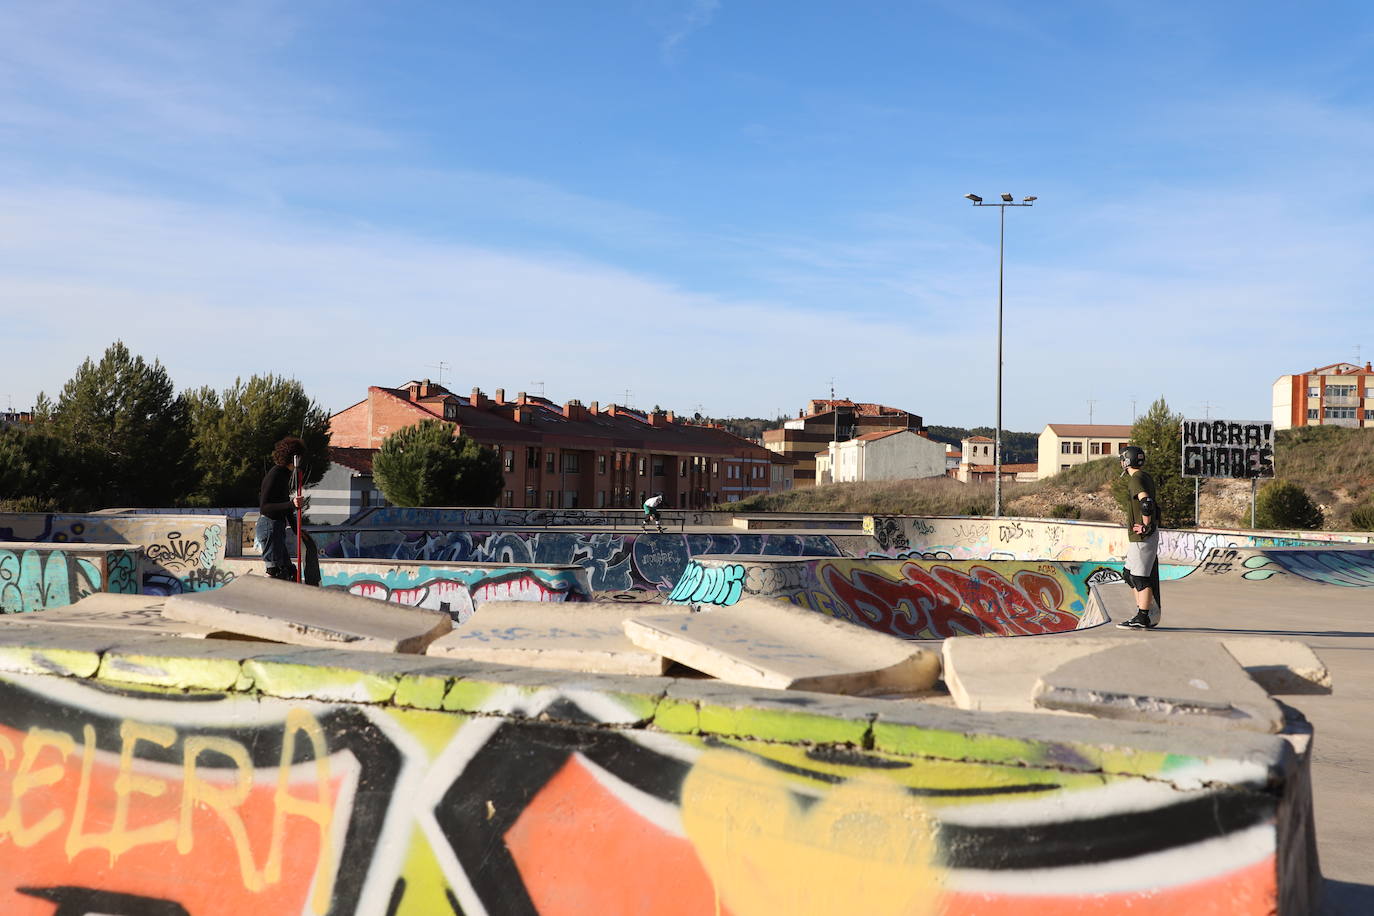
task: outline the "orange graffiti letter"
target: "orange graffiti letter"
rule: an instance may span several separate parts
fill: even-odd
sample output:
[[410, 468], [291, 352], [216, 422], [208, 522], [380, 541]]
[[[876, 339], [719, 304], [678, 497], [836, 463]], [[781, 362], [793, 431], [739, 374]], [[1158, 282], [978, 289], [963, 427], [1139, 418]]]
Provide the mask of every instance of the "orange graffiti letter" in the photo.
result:
[[[234, 843], [245, 888], [256, 893], [264, 887], [262, 876], [256, 868], [247, 831], [237, 810], [248, 797], [252, 783], [252, 765], [247, 751], [242, 744], [228, 739], [212, 737], [191, 737], [186, 740], [183, 761], [183, 790], [177, 846], [178, 852], [185, 855], [193, 849], [192, 813], [195, 806], [201, 804], [214, 811], [225, 825]], [[235, 784], [232, 790], [218, 788], [198, 775], [196, 763], [200, 755], [207, 752], [223, 755], [234, 762]]]
[[[16, 845], [22, 848], [32, 846], [61, 825], [65, 814], [59, 810], [50, 810], [36, 822], [25, 826], [21, 806], [23, 796], [32, 790], [50, 786], [61, 780], [65, 773], [65, 759], [75, 750], [75, 742], [68, 733], [32, 727], [23, 741], [21, 761], [11, 786], [11, 799], [9, 809], [0, 821], [0, 834], [8, 834]], [[59, 751], [63, 762], [35, 769], [34, 764], [44, 749], [49, 747]]]
[[[277, 883], [281, 878], [282, 857], [285, 834], [285, 822], [288, 814], [302, 817], [317, 823], [319, 838], [319, 862], [311, 906], [316, 913], [325, 913], [329, 907], [334, 867], [331, 834], [333, 813], [330, 801], [330, 766], [324, 732], [309, 711], [301, 707], [293, 707], [287, 715], [280, 759], [271, 841], [265, 876], [268, 883]], [[308, 801], [292, 795], [289, 791], [297, 731], [303, 732], [310, 741], [315, 763], [316, 800]]]

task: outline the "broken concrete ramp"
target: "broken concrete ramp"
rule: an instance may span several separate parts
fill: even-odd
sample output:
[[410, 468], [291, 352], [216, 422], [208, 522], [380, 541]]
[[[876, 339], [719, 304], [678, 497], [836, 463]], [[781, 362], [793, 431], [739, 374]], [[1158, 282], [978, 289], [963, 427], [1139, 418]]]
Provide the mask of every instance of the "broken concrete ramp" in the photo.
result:
[[758, 687], [838, 693], [908, 693], [931, 689], [940, 674], [939, 655], [906, 641], [827, 618], [782, 602], [763, 599], [746, 599], [738, 604], [684, 616], [664, 615], [626, 619], [623, 630], [633, 643], [727, 682]]
[[1224, 730], [1238, 730], [1279, 733], [1285, 720], [1279, 707], [1219, 643], [1201, 640], [1172, 640], [1165, 651], [1150, 640], [1108, 648], [1067, 661], [1040, 677], [1033, 695], [1037, 707], [1088, 714], [1097, 717]]
[[636, 616], [689, 617], [690, 611], [666, 609], [660, 605], [618, 602], [560, 603], [495, 601], [485, 603], [466, 621], [428, 646], [426, 655], [494, 663], [604, 674], [663, 675], [671, 662], [663, 654], [636, 646], [626, 635], [622, 622]]
[[249, 574], [215, 590], [171, 596], [167, 598], [162, 613], [166, 618], [262, 639], [298, 645], [388, 652], [421, 653], [434, 640], [452, 629], [451, 617], [443, 612], [401, 605]]

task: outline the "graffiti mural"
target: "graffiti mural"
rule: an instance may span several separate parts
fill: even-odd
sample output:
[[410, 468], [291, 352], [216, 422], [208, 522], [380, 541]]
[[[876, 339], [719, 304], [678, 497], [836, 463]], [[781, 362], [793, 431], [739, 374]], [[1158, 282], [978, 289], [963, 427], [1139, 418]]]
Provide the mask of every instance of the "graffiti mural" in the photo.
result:
[[1239, 548], [1216, 548], [1209, 552], [1196, 569], [1196, 574], [1202, 576], [1230, 576], [1253, 582], [1264, 581], [1276, 577], [1279, 581], [1291, 577], [1322, 584], [1346, 587], [1374, 587], [1374, 550], [1328, 548], [1319, 550], [1282, 549], [1270, 550]]
[[20, 550], [0, 548], [0, 613], [24, 613], [69, 605], [88, 595], [103, 591], [124, 594], [138, 593], [139, 550], [135, 549], [108, 549], [84, 551], [30, 545]]
[[578, 568], [546, 568], [394, 566], [378, 570], [359, 570], [357, 563], [334, 562], [321, 564], [322, 587], [345, 590], [357, 595], [446, 612], [458, 623], [464, 622], [483, 604], [490, 601], [574, 602], [591, 600], [585, 569]]
[[[631, 526], [642, 528], [643, 514], [638, 508], [606, 509], [473, 508], [391, 507], [373, 507], [359, 511], [344, 524], [350, 527], [408, 529], [439, 528], [541, 527], [567, 527], [593, 529]], [[680, 519], [688, 526], [731, 525], [734, 513], [678, 509], [664, 509], [663, 515], [675, 523]]]
[[[931, 723], [949, 752], [907, 755], [891, 750], [645, 729], [642, 711], [621, 693], [512, 690], [495, 683], [473, 700], [481, 715], [214, 693], [127, 690], [68, 678], [8, 675], [0, 683], [0, 908], [14, 916], [99, 912], [120, 915], [507, 913], [872, 914], [1273, 912], [1281, 908], [1279, 836], [1304, 835], [1290, 823], [1309, 812], [1284, 794], [1289, 774], [1273, 761], [1135, 750], [1129, 767], [1105, 770], [1078, 746], [1010, 736], [979, 744], [965, 720]], [[925, 726], [897, 726], [896, 740], [920, 740]]]
[[843, 556], [829, 535], [793, 534], [677, 534], [558, 531], [362, 530], [330, 529], [316, 534], [322, 559], [363, 558], [411, 560], [451, 563], [488, 563], [554, 565], [575, 565], [585, 569], [593, 592], [651, 591], [667, 596], [682, 577], [691, 557], [706, 554], [785, 556]]
[[1120, 563], [1037, 563], [1025, 561], [951, 561], [827, 558], [768, 561], [762, 558], [696, 557], [667, 599], [671, 603], [729, 605], [746, 596], [779, 599], [902, 638], [936, 639], [962, 635], [1028, 635], [1076, 630], [1102, 621], [1089, 611], [1091, 585], [1120, 581]]

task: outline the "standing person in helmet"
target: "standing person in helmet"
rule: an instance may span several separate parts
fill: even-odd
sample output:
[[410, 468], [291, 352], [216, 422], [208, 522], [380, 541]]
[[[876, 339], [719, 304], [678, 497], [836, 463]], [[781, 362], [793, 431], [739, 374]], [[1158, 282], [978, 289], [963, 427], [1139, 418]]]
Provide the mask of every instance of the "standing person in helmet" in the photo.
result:
[[1127, 484], [1130, 499], [1127, 522], [1129, 543], [1123, 572], [1124, 579], [1134, 592], [1137, 609], [1136, 616], [1117, 624], [1121, 628], [1152, 629], [1159, 624], [1161, 613], [1158, 559], [1158, 532], [1159, 512], [1156, 485], [1152, 477], [1143, 469], [1146, 455], [1140, 447], [1128, 444], [1122, 451], [1120, 457], [1123, 473], [1128, 475]]

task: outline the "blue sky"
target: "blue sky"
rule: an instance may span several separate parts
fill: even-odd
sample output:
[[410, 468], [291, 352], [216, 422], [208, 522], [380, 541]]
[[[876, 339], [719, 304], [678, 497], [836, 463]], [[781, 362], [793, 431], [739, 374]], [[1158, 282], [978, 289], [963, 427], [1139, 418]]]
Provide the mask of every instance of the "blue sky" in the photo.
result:
[[1374, 7], [1359, 3], [1003, 2], [740, 2], [705, 0], [150, 3], [0, 2], [0, 405], [25, 409], [117, 338], [166, 366], [179, 387], [224, 386], [256, 372], [293, 375], [331, 411], [363, 399], [367, 386], [440, 375], [453, 390], [543, 391], [554, 400], [613, 401], [721, 416], [785, 414], [829, 393], [904, 407], [939, 425], [991, 425], [995, 407], [998, 213], [969, 206], [963, 193], [1037, 195], [1036, 206], [1007, 212], [1004, 426], [1015, 431], [1090, 419], [1125, 423], [1160, 395], [1184, 415], [1267, 419], [1274, 378], [1328, 363], [1374, 357], [1373, 283]]

